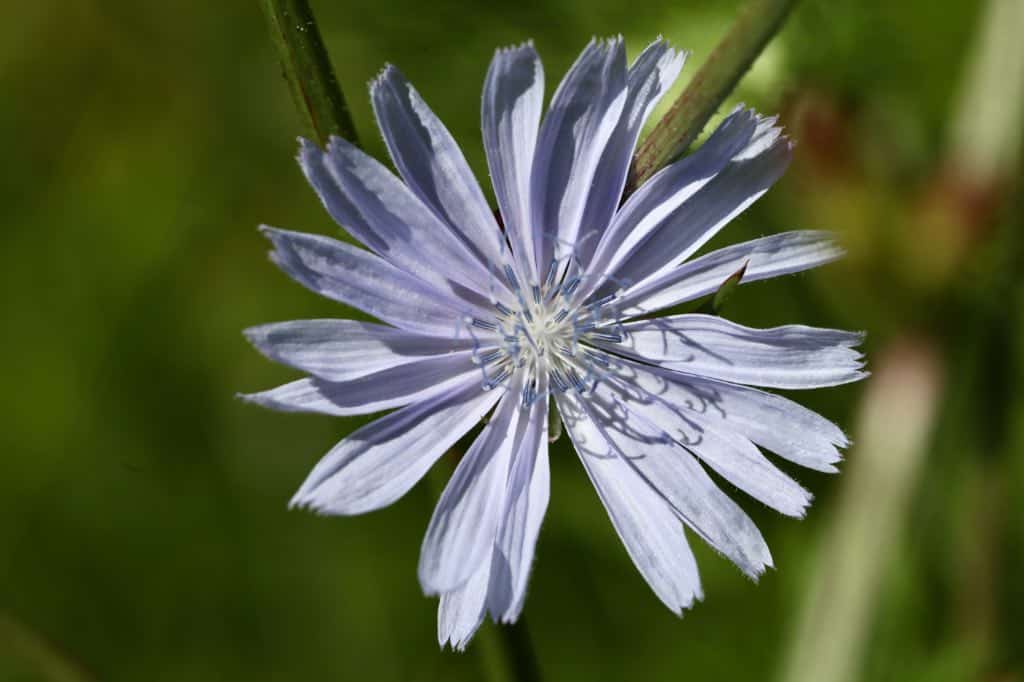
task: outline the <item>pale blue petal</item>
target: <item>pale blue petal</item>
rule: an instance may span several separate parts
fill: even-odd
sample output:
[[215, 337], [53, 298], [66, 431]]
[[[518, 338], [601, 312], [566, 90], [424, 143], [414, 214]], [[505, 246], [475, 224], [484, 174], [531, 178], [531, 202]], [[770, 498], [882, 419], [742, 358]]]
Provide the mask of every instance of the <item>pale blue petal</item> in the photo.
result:
[[811, 494], [771, 463], [749, 439], [729, 428], [729, 423], [709, 418], [642, 389], [634, 382], [610, 379], [596, 387], [593, 399], [609, 413], [613, 413], [616, 408], [625, 409], [631, 417], [636, 416], [656, 425], [729, 482], [766, 505], [786, 515], [802, 518], [812, 499]]
[[449, 644], [455, 651], [464, 651], [466, 646], [481, 624], [485, 615], [490, 571], [490, 561], [483, 561], [475, 570], [471, 577], [459, 588], [441, 595], [438, 613], [438, 638], [441, 648]]
[[431, 399], [402, 408], [358, 429], [332, 449], [316, 466], [291, 501], [292, 506], [311, 508], [324, 514], [345, 515], [360, 514], [389, 505], [406, 493], [450, 447], [481, 419], [500, 397], [501, 391], [481, 391], [479, 377], [473, 377], [460, 386]]
[[819, 231], [791, 231], [737, 244], [714, 251], [685, 263], [657, 277], [649, 279], [643, 286], [629, 288], [617, 299], [616, 304], [624, 318], [639, 316], [715, 293], [733, 275], [745, 267], [740, 283], [746, 283], [799, 272], [832, 262], [843, 256], [844, 252], [830, 233]]
[[633, 154], [640, 132], [651, 112], [676, 79], [688, 53], [674, 51], [666, 41], [659, 38], [645, 49], [630, 67], [627, 77], [627, 98], [616, 129], [609, 140], [596, 171], [585, 211], [577, 247], [579, 256], [584, 263], [588, 261], [619, 205]]
[[[600, 414], [594, 413], [595, 406], [591, 403], [582, 403], [583, 407], [570, 407], [568, 418], [564, 406], [573, 404], [574, 398], [558, 402], [570, 434], [575, 430], [585, 429], [572, 438], [587, 467], [596, 468], [600, 464], [617, 470], [611, 476], [625, 480], [643, 480], [652, 492], [657, 490], [683, 522], [713, 547], [732, 561], [748, 576], [756, 579], [772, 562], [770, 552], [760, 532], [743, 510], [716, 486], [697, 460], [662, 429], [640, 416], [619, 410], [604, 409]], [[616, 461], [615, 455], [628, 466], [606, 464]], [[631, 467], [640, 478], [632, 478], [626, 473]], [[588, 414], [581, 416], [582, 410], [590, 410]], [[637, 483], [634, 487], [639, 491], [642, 487]]]
[[239, 396], [245, 400], [274, 410], [296, 412], [311, 412], [340, 416], [370, 414], [430, 399], [474, 379], [481, 381], [481, 371], [473, 362], [473, 351], [463, 351], [453, 354], [423, 359], [343, 382], [333, 382], [315, 378], [305, 378], [262, 392]]
[[497, 51], [490, 65], [484, 85], [481, 116], [484, 148], [499, 209], [522, 275], [537, 278], [539, 270], [535, 261], [533, 227], [531, 219], [530, 175], [535, 153], [539, 125], [543, 104], [544, 76], [541, 62], [532, 45], [528, 43], [520, 46]]
[[553, 255], [564, 256], [571, 254], [576, 243], [597, 168], [608, 142], [618, 123], [627, 97], [626, 82], [627, 67], [622, 37], [604, 41], [592, 41], [569, 70], [554, 94], [540, 131], [531, 179], [534, 228], [539, 239], [535, 245], [539, 265], [545, 272]]
[[511, 623], [517, 620], [523, 606], [536, 544], [550, 496], [550, 477], [548, 457], [548, 399], [539, 399], [531, 406], [526, 427], [510, 468], [503, 520], [499, 530], [488, 598], [488, 609], [496, 621]]
[[609, 358], [615, 376], [661, 398], [692, 416], [721, 422], [723, 428], [731, 429], [772, 452], [799, 465], [825, 472], [836, 472], [834, 464], [842, 459], [836, 447], [848, 447], [849, 441], [837, 426], [825, 418], [789, 399], [752, 388], [684, 374], [658, 367]]
[[444, 293], [365, 250], [322, 236], [263, 227], [262, 231], [270, 238], [275, 247], [270, 258], [286, 273], [305, 287], [328, 298], [350, 305], [391, 324], [409, 331], [454, 338], [464, 329], [466, 316], [486, 318], [492, 315], [490, 311]]
[[362, 224], [373, 234], [372, 248], [383, 258], [395, 266], [440, 289], [470, 300], [486, 301], [491, 294], [501, 294], [504, 288], [488, 267], [449, 226], [445, 223], [398, 178], [379, 162], [341, 138], [332, 137], [325, 153], [315, 148], [303, 153], [303, 157], [323, 153], [323, 164], [333, 179], [343, 200], [335, 203], [336, 217], [343, 226]]
[[469, 167], [461, 150], [447, 129], [398, 69], [389, 65], [371, 85], [371, 98], [375, 115], [386, 144], [397, 169], [412, 191], [459, 235], [486, 262], [501, 265], [505, 251], [497, 223], [476, 179]]
[[598, 425], [585, 402], [579, 400], [571, 393], [562, 393], [557, 398], [562, 418], [579, 456], [633, 562], [658, 597], [674, 613], [678, 614], [703, 597], [696, 563], [678, 518], [666, 501], [639, 472], [631, 460], [635, 453], [623, 451], [617, 443], [613, 444], [605, 432], [606, 423]]
[[452, 591], [464, 583], [483, 561], [490, 562], [499, 525], [505, 506], [504, 500], [510, 460], [521, 438], [522, 429], [519, 424], [519, 391], [514, 387], [500, 401], [490, 421], [462, 458], [436, 506], [422, 544], [419, 566], [420, 583], [427, 594], [437, 594]]
[[350, 234], [368, 248], [378, 254], [386, 252], [388, 248], [387, 242], [375, 233], [372, 227], [365, 219], [354, 204], [341, 190], [325, 163], [326, 155], [318, 145], [304, 138], [299, 138], [300, 146], [297, 160], [307, 180], [313, 188], [331, 217]]
[[411, 333], [400, 329], [362, 321], [337, 319], [314, 319], [265, 324], [245, 330], [245, 335], [252, 344], [269, 358], [331, 382], [344, 382], [424, 359], [474, 349], [475, 343], [472, 338], [438, 337]]
[[[666, 263], [675, 264], [686, 258], [731, 219], [765, 191], [783, 171], [788, 160], [788, 141], [780, 137], [778, 129], [764, 126], [766, 121], [749, 110], [737, 108], [696, 152], [662, 169], [636, 191], [623, 206], [606, 232], [588, 269], [590, 276], [579, 297], [598, 290], [609, 277], [608, 291], [636, 284]], [[759, 150], [758, 154], [750, 156], [750, 150]]]
[[[692, 419], [694, 428], [691, 434], [697, 438], [686, 447], [726, 480], [758, 501], [787, 516], [803, 518], [813, 499], [813, 495], [767, 459], [751, 441], [728, 430], [728, 426], [710, 420]], [[636, 413], [645, 414], [643, 409], [638, 408]]]
[[776, 388], [803, 389], [832, 386], [856, 381], [864, 377], [862, 354], [853, 347], [863, 341], [863, 334], [797, 325], [789, 325], [766, 329], [749, 328], [712, 315], [685, 314], [626, 323], [615, 328], [623, 338], [621, 343], [595, 342], [600, 346], [616, 353], [689, 374], [737, 383]]
[[787, 139], [780, 137], [757, 156], [731, 162], [710, 181], [657, 225], [644, 240], [633, 249], [625, 259], [611, 267], [617, 282], [643, 282], [673, 268], [691, 255], [715, 235], [723, 227], [759, 198], [782, 176], [791, 158], [791, 145]]

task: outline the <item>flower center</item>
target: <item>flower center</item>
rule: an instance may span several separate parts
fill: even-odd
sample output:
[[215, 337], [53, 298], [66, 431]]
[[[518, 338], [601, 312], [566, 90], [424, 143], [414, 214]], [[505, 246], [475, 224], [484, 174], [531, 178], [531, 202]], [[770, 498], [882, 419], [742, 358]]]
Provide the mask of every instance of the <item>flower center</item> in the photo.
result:
[[621, 341], [622, 337], [613, 326], [616, 318], [610, 305], [614, 299], [614, 294], [586, 304], [575, 301], [574, 295], [581, 282], [580, 277], [566, 273], [559, 279], [553, 265], [544, 285], [521, 286], [512, 268], [505, 265], [504, 272], [518, 303], [511, 307], [496, 301], [494, 322], [476, 319], [469, 320], [472, 327], [496, 333], [497, 343], [489, 346], [482, 341], [473, 357], [483, 372], [483, 389], [489, 390], [514, 378], [521, 386], [523, 408], [552, 391], [561, 392], [572, 390], [583, 393], [598, 380], [607, 362], [601, 353], [588, 345], [588, 341]]

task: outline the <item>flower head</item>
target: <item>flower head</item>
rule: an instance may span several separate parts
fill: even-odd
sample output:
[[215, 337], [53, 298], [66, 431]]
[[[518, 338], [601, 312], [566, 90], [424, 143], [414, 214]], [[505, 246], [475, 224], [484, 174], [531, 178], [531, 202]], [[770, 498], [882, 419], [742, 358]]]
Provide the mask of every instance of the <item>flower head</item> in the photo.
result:
[[790, 231], [690, 257], [781, 177], [792, 148], [773, 120], [738, 107], [697, 151], [662, 170], [621, 203], [629, 165], [641, 127], [682, 66], [685, 55], [656, 40], [628, 68], [621, 38], [590, 42], [557, 89], [542, 121], [542, 65], [531, 44], [497, 51], [486, 77], [482, 108], [483, 140], [500, 215], [499, 222], [451, 135], [397, 69], [388, 66], [370, 86], [374, 112], [400, 178], [344, 140], [333, 138], [325, 151], [303, 140], [298, 161], [331, 216], [366, 247], [360, 248], [322, 236], [262, 228], [273, 243], [272, 260], [301, 285], [383, 321], [305, 320], [248, 329], [247, 336], [266, 356], [307, 372], [309, 377], [245, 398], [274, 409], [352, 415], [394, 410], [343, 439], [318, 463], [291, 502], [325, 514], [352, 515], [382, 508], [405, 494], [447, 450], [489, 414], [490, 418], [459, 463], [437, 506], [423, 544], [418, 576], [426, 593], [440, 595], [439, 641], [463, 649], [487, 613], [500, 622], [515, 622], [523, 606], [535, 545], [549, 496], [548, 415], [552, 401], [631, 559], [660, 599], [677, 614], [703, 595], [684, 525], [755, 578], [772, 562], [769, 550], [751, 519], [711, 480], [707, 467], [759, 501], [787, 515], [802, 517], [812, 496], [762, 455], [761, 448], [811, 469], [832, 472], [847, 441], [837, 426], [795, 403], [751, 386], [793, 389], [836, 385], [862, 378], [859, 334], [800, 326], [750, 329], [710, 314], [650, 315], [712, 293], [739, 270], [744, 283], [813, 268], [842, 254], [826, 233]]

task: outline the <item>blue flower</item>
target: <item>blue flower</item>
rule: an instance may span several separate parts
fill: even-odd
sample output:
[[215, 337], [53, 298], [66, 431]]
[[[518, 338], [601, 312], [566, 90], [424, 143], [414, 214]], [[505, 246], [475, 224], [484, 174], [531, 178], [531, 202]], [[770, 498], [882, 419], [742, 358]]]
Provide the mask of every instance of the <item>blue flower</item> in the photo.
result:
[[496, 217], [453, 138], [398, 70], [388, 66], [370, 86], [374, 113], [400, 178], [352, 145], [334, 137], [325, 151], [303, 140], [298, 161], [330, 215], [366, 247], [361, 249], [327, 237], [266, 228], [275, 264], [305, 287], [378, 318], [383, 324], [331, 319], [283, 322], [249, 329], [246, 336], [268, 357], [308, 373], [309, 377], [245, 398], [274, 409], [348, 416], [393, 410], [349, 435], [320, 460], [291, 502], [332, 516], [359, 514], [390, 505], [413, 487], [436, 461], [489, 413], [486, 425], [461, 459], [434, 512], [422, 548], [418, 577], [427, 594], [440, 595], [439, 640], [462, 650], [488, 612], [496, 621], [514, 622], [522, 609], [534, 551], [549, 496], [549, 404], [553, 404], [630, 557], [658, 597], [677, 614], [703, 595], [684, 525], [755, 579], [773, 560], [754, 522], [713, 482], [706, 468], [786, 516], [803, 517], [812, 496], [762, 454], [761, 448], [811, 469], [831, 472], [848, 440], [833, 423], [789, 400], [751, 387], [802, 389], [841, 384], [861, 379], [860, 334], [794, 325], [758, 330], [704, 314], [650, 315], [712, 293], [743, 267], [742, 283], [803, 271], [839, 258], [841, 251], [825, 232], [781, 233], [690, 257], [783, 175], [792, 147], [771, 119], [738, 107], [697, 151], [663, 169], [621, 203], [633, 149], [645, 120], [679, 73], [685, 56], [659, 39], [628, 68], [622, 39], [590, 42], [559, 86], [542, 121], [543, 71], [532, 44], [497, 51], [486, 77], [482, 105], [483, 142], [501, 218]]

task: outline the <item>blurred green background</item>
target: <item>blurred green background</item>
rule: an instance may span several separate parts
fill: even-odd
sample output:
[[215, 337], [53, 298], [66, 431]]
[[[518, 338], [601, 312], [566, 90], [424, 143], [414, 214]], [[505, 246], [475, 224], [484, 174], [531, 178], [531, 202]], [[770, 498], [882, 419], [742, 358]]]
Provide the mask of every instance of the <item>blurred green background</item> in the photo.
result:
[[[302, 131], [257, 2], [39, 0], [8, 4], [0, 23], [2, 271], [4, 386], [0, 402], [0, 671], [1, 680], [476, 680], [492, 674], [487, 653], [497, 640], [489, 622], [465, 655], [439, 651], [435, 639], [436, 601], [422, 597], [416, 578], [417, 555], [436, 492], [426, 481], [393, 507], [364, 517], [327, 519], [285, 509], [312, 464], [357, 421], [264, 412], [232, 397], [294, 378], [247, 347], [240, 330], [267, 321], [348, 314], [290, 282], [267, 261], [258, 223], [338, 234], [292, 160]], [[1020, 163], [1021, 1], [811, 0], [802, 3], [731, 99], [777, 113], [799, 145], [785, 180], [714, 241], [717, 245], [796, 228], [835, 229], [851, 257], [814, 273], [743, 287], [726, 315], [753, 326], [795, 322], [868, 330], [869, 382], [797, 397], [842, 425], [857, 442], [838, 476], [792, 471], [818, 497], [806, 521], [786, 520], [732, 491], [763, 529], [778, 566], [756, 585], [696, 540], [706, 599], [678, 620], [659, 603], [632, 566], [565, 438], [553, 449], [552, 495], [525, 612], [539, 665], [548, 680], [1024, 680], [1024, 433]], [[398, 64], [450, 128], [481, 178], [486, 177], [478, 125], [480, 88], [493, 48], [532, 37], [545, 61], [549, 92], [590, 36], [623, 33], [632, 56], [659, 34], [694, 52], [681, 80], [688, 80], [733, 18], [738, 2], [565, 0], [509, 3], [314, 0], [322, 31], [366, 148], [383, 158], [383, 143], [374, 128], [364, 85], [386, 61]]]

